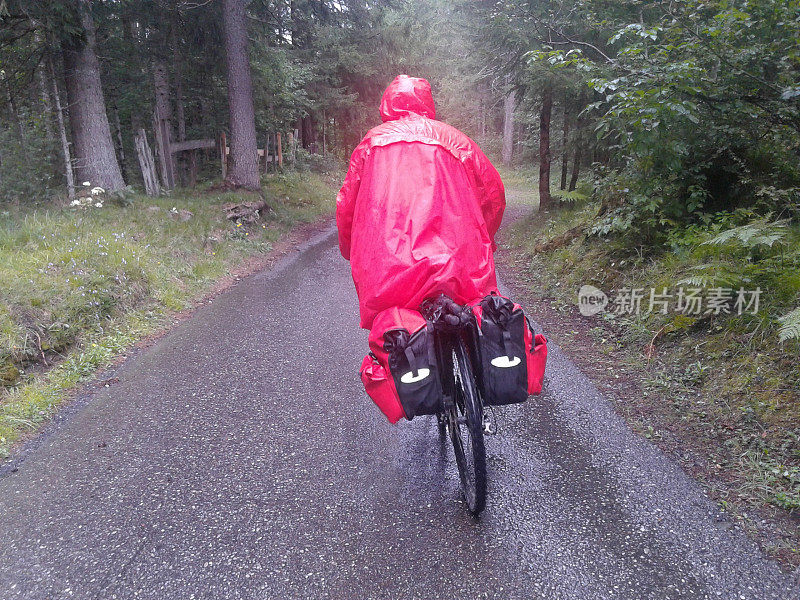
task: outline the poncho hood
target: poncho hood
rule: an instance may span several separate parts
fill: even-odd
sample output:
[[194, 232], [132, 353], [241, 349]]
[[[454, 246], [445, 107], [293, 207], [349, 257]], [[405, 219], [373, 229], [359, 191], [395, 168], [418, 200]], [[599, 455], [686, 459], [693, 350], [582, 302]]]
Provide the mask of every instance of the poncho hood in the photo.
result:
[[401, 74], [392, 81], [383, 94], [379, 110], [383, 122], [397, 120], [414, 114], [434, 119], [436, 116], [434, 103], [429, 82], [425, 79]]

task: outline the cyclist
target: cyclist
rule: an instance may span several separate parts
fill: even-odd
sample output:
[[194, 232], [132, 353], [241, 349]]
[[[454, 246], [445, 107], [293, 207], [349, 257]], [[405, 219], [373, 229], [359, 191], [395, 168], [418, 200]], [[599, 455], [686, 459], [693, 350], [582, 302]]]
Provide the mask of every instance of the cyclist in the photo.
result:
[[437, 120], [429, 82], [424, 79], [399, 74], [384, 92], [379, 109], [383, 124], [371, 129], [353, 152], [346, 178], [337, 198], [337, 222], [341, 254], [351, 262], [352, 274], [359, 300], [361, 328], [371, 329], [369, 340], [371, 353], [363, 361], [360, 373], [366, 390], [391, 423], [422, 414], [435, 414], [442, 406], [426, 319], [418, 312], [424, 300], [444, 294], [460, 305], [474, 304], [497, 290], [493, 253], [495, 248], [494, 237], [501, 222], [505, 204], [504, 186], [495, 168], [472, 140], [456, 129]]
[[370, 130], [353, 152], [345, 181], [338, 195], [336, 216], [341, 254], [350, 261], [360, 306], [361, 328], [370, 329], [376, 316], [383, 311], [397, 307], [416, 310], [427, 296], [443, 293], [461, 304], [473, 303], [497, 290], [493, 252], [495, 248], [494, 237], [501, 222], [505, 206], [504, 187], [497, 171], [475, 142], [455, 128], [435, 119], [435, 109], [429, 81], [399, 74], [384, 92], [380, 105], [382, 124]]

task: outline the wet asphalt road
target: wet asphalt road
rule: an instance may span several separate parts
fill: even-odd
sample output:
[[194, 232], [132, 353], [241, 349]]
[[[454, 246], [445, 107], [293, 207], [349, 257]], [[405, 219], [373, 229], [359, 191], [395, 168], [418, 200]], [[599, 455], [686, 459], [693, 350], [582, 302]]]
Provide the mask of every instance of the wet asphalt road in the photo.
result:
[[521, 406], [498, 409], [499, 434], [488, 439], [489, 492], [487, 508], [479, 522], [468, 516], [460, 498], [451, 448], [442, 445], [430, 417], [391, 427], [363, 392], [356, 370], [366, 350], [366, 333], [358, 329], [357, 304], [347, 264], [339, 257], [330, 231], [274, 270], [248, 277], [146, 350], [133, 356], [111, 374], [119, 381], [99, 388], [70, 406], [49, 430], [0, 471], [0, 599], [123, 598], [334, 598], [717, 599], [796, 599], [798, 589], [707, 501], [698, 487], [655, 448], [632, 434], [600, 395], [556, 347], [551, 350], [545, 394]]

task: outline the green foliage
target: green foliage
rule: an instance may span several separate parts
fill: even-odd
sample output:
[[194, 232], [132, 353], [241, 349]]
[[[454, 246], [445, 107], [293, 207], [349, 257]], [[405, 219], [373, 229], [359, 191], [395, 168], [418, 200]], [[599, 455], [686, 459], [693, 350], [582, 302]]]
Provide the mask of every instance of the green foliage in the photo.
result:
[[783, 342], [793, 339], [800, 340], [800, 306], [778, 319], [781, 325], [780, 326], [779, 333], [780, 341]]
[[746, 250], [751, 253], [755, 252], [763, 247], [772, 248], [775, 243], [781, 244], [790, 232], [786, 221], [770, 222], [766, 219], [759, 219], [742, 226], [726, 230], [703, 242], [703, 244], [719, 246], [734, 246]]
[[55, 172], [53, 157], [56, 148], [44, 137], [40, 122], [32, 117], [23, 124], [24, 139], [20, 141], [11, 129], [5, 129], [0, 123], [0, 197], [0, 202], [4, 200], [15, 203], [24, 202], [30, 203], [47, 199], [51, 194], [56, 193], [56, 187], [61, 184], [61, 176]]
[[[322, 175], [299, 171], [291, 172], [268, 176], [263, 182], [266, 196], [274, 212], [274, 217], [279, 223], [290, 226], [300, 223], [312, 222], [325, 212], [329, 211], [339, 186], [344, 176], [344, 172], [340, 169], [327, 171]], [[326, 166], [330, 166], [331, 159], [326, 159]]]
[[[130, 204], [104, 203], [102, 208], [48, 210], [25, 207], [0, 214], [0, 446], [0, 460], [20, 433], [34, 428], [51, 414], [67, 389], [87, 377], [144, 334], [164, 323], [167, 312], [184, 309], [214, 282], [241, 264], [243, 259], [269, 250], [281, 234], [297, 223], [309, 222], [332, 210], [339, 173], [329, 177], [294, 173], [266, 176], [263, 182], [268, 198], [275, 208], [268, 219], [248, 226], [227, 221], [221, 205], [244, 199], [237, 193], [190, 195], [178, 193], [169, 198], [129, 197]], [[35, 372], [46, 363], [60, 365], [42, 377]]]
[[800, 228], [790, 226], [787, 221], [772, 221], [767, 218], [756, 219], [740, 226], [719, 230], [721, 223], [729, 220], [735, 216], [730, 214], [727, 219], [723, 219], [706, 227], [705, 234], [700, 233], [695, 227], [690, 237], [695, 244], [689, 254], [694, 264], [690, 264], [686, 270], [687, 274], [678, 284], [699, 287], [718, 287], [729, 288], [735, 293], [737, 289], [762, 290], [762, 301], [761, 308], [772, 320], [781, 342], [797, 337], [798, 327], [796, 310], [779, 317], [800, 296]]
[[[552, 13], [538, 16], [543, 26], [561, 34], [528, 55], [532, 64], [580, 78], [595, 94], [583, 114], [593, 119], [598, 142], [614, 148], [613, 169], [598, 172], [597, 196], [607, 207], [593, 231], [600, 235], [621, 235], [657, 246], [665, 241], [664, 231], [701, 222], [710, 215], [740, 207], [754, 208], [761, 216], [771, 213], [797, 218], [800, 169], [796, 158], [800, 143], [800, 108], [797, 91], [800, 87], [800, 11], [797, 3], [780, 0], [692, 0], [667, 6], [638, 7], [585, 0], [576, 4], [573, 12], [582, 22]], [[611, 31], [604, 43], [596, 41], [597, 32]]]
[[309, 152], [299, 147], [296, 152], [294, 168], [300, 171], [308, 171], [320, 174], [341, 171], [343, 166], [342, 161], [334, 155], [322, 156], [324, 155]]

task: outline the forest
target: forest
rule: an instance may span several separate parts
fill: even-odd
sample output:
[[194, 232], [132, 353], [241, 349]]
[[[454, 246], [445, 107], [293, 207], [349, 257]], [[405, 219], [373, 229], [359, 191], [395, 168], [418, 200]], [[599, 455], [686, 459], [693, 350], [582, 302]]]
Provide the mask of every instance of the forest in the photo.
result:
[[[440, 118], [474, 138], [506, 176], [538, 194], [538, 212], [517, 222], [507, 243], [523, 254], [528, 285], [574, 306], [574, 289], [589, 280], [604, 290], [676, 286], [725, 290], [730, 300], [725, 311], [691, 317], [671, 314], [609, 315], [606, 321], [650, 360], [660, 347], [664, 363], [677, 363], [685, 404], [676, 400], [674, 422], [712, 424], [707, 448], [725, 447], [708, 465], [735, 465], [739, 495], [795, 514], [800, 508], [800, 199], [800, 0], [52, 0], [0, 0], [0, 260], [0, 379], [17, 407], [0, 430], [0, 456], [21, 426], [41, 420], [64, 385], [39, 388], [35, 402], [20, 398], [26, 368], [94, 340], [98, 323], [110, 323], [151, 296], [170, 309], [181, 309], [189, 294], [175, 273], [211, 281], [236, 261], [275, 242], [267, 222], [260, 233], [248, 221], [220, 226], [203, 193], [221, 201], [261, 201], [287, 226], [322, 215], [355, 145], [379, 120], [377, 109], [384, 87], [400, 72], [430, 80]], [[130, 341], [128, 332], [93, 359], [90, 346], [67, 379], [74, 383]], [[119, 207], [117, 218], [138, 229], [111, 253], [110, 216], [89, 216], [94, 207]], [[732, 301], [741, 290], [762, 290], [758, 311], [736, 311]], [[685, 399], [699, 391], [725, 405], [701, 410]], [[102, 259], [75, 258], [78, 247], [114, 254]], [[85, 288], [94, 294], [91, 307], [69, 295]], [[708, 358], [697, 359], [697, 345], [707, 344]], [[160, 230], [159, 214], [175, 217]], [[35, 241], [62, 236], [65, 243]], [[232, 241], [225, 251], [217, 238]]]
[[[75, 194], [76, 183], [87, 181], [110, 192], [143, 185], [134, 139], [141, 128], [151, 144], [159, 143], [164, 123], [169, 142], [215, 139], [225, 131], [231, 141], [230, 185], [257, 188], [252, 148], [276, 142], [269, 134], [283, 132], [282, 145], [297, 143], [307, 154], [344, 158], [375, 120], [375, 107], [390, 73], [408, 72], [432, 80], [442, 117], [498, 153], [505, 164], [538, 164], [542, 207], [552, 203], [551, 178], [559, 189], [574, 190], [581, 173], [593, 179], [593, 193], [604, 199], [603, 214], [594, 227], [599, 234], [621, 233], [659, 244], [676, 228], [726, 213], [731, 223], [740, 224], [752, 211], [775, 220], [796, 218], [798, 171], [798, 5], [791, 1], [578, 2], [294, 1], [75, 1], [47, 2], [5, 0], [0, 5], [0, 44], [4, 109], [0, 123], [0, 196], [3, 202], [22, 202]], [[175, 173], [161, 173], [161, 186], [190, 185], [197, 180], [199, 152], [190, 150], [175, 154]], [[551, 162], [557, 162], [561, 173], [550, 174]]]

